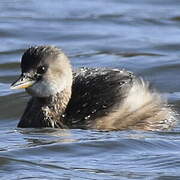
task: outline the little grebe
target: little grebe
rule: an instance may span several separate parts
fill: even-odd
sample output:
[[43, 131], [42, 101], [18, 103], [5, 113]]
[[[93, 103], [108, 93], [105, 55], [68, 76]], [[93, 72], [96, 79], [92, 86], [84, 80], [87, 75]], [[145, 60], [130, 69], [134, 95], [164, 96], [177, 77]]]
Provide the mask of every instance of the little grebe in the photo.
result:
[[158, 93], [149, 87], [148, 83], [137, 77], [131, 72], [119, 69], [97, 68], [81, 68], [73, 72], [68, 58], [61, 50], [53, 46], [37, 46], [27, 49], [22, 57], [21, 66], [22, 73], [19, 79], [10, 86], [13, 89], [25, 88], [28, 93], [32, 96], [18, 125], [18, 127], [27, 128], [39, 128], [43, 127], [62, 128], [76, 128], [87, 129], [110, 130], [138, 129], [145, 130], [160, 130], [167, 129], [174, 126], [176, 119], [173, 111], [162, 98]]

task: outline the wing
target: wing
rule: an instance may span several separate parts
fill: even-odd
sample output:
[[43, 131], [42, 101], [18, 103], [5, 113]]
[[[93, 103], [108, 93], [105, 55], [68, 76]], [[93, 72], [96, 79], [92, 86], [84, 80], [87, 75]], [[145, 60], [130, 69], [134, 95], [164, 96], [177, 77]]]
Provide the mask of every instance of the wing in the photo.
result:
[[74, 128], [86, 128], [91, 126], [95, 119], [106, 115], [113, 110], [115, 110], [118, 105], [123, 101], [132, 85], [133, 81], [135, 77], [132, 73], [124, 70], [114, 69], [98, 69], [86, 68], [82, 68], [78, 71], [74, 72], [74, 79], [72, 89], [72, 96], [66, 110], [65, 117], [66, 115], [66, 121], [68, 125]]

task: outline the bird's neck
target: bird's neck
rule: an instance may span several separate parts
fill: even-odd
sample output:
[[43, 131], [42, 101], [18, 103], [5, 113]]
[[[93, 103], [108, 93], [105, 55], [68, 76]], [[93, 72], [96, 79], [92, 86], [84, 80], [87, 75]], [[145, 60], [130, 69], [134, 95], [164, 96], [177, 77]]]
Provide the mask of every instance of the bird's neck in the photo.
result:
[[66, 109], [66, 108], [71, 96], [71, 91], [66, 89], [61, 92], [47, 98], [38, 98], [39, 103], [41, 104], [40, 108], [43, 115], [43, 118], [46, 124], [46, 127], [51, 127], [55, 128], [56, 127], [65, 128], [64, 125], [65, 127], [63, 120], [64, 113]]

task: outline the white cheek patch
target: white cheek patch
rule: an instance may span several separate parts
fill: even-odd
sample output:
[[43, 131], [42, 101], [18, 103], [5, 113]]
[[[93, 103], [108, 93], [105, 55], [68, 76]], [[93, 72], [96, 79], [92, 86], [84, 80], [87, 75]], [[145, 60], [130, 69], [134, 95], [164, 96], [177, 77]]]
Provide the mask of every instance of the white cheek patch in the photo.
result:
[[28, 93], [32, 95], [32, 96], [41, 97], [49, 97], [50, 95], [54, 95], [64, 90], [66, 86], [64, 78], [63, 80], [62, 78], [60, 82], [60, 79], [59, 81], [55, 80], [57, 81], [51, 80], [50, 82], [48, 81], [40, 81], [36, 83], [32, 86], [26, 89]]

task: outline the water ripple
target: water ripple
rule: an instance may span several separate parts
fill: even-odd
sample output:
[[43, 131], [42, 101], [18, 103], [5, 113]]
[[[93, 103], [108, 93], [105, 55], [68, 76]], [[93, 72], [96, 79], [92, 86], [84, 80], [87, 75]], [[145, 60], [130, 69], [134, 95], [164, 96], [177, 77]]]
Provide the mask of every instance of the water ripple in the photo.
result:
[[74, 67], [101, 67], [124, 68], [132, 71], [148, 80], [161, 92], [167, 97], [173, 107], [179, 115], [180, 103], [179, 87], [180, 81], [179, 74], [180, 66], [179, 59], [180, 55], [179, 28], [180, 15], [179, 10], [180, 1], [174, 0], [141, 0], [137, 1], [133, 0], [120, 1], [112, 0], [107, 1], [101, 0], [65, 1], [61, 0], [47, 1], [41, 0], [37, 1], [33, 0], [26, 1], [0, 0], [0, 7], [1, 12], [0, 23], [1, 27], [0, 32], [1, 43], [0, 52], [0, 129], [1, 133], [0, 152], [0, 171], [2, 180], [35, 179], [79, 179], [125, 180], [134, 179], [149, 179], [153, 180], [180, 179], [180, 157], [179, 153], [180, 145], [180, 124], [173, 130], [165, 132], [124, 131], [110, 132], [103, 132], [92, 130], [82, 130], [36, 129], [23, 129], [15, 128], [23, 112], [29, 97], [24, 91], [12, 91], [8, 88], [20, 73], [20, 58], [25, 49], [33, 45], [50, 44], [60, 47], [69, 55]]

